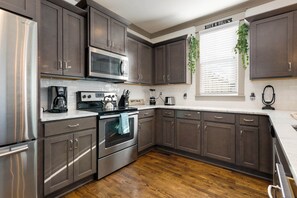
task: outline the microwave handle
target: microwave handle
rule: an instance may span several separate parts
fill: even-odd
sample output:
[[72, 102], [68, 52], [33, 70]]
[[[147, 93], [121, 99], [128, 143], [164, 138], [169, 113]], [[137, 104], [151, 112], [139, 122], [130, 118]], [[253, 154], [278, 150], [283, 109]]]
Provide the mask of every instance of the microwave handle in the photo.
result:
[[124, 67], [123, 60], [120, 60], [120, 74], [123, 75], [124, 75]]

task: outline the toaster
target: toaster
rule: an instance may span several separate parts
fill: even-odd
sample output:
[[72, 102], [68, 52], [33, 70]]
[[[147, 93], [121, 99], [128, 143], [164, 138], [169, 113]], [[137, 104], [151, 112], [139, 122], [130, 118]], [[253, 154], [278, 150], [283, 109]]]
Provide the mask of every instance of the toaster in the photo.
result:
[[175, 105], [175, 98], [173, 97], [165, 97], [165, 101], [164, 104], [167, 105]]

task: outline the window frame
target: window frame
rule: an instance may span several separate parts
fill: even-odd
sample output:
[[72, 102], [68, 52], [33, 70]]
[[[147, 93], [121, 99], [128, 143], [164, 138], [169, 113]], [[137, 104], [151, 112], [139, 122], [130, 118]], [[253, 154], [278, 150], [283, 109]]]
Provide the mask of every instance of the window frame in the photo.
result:
[[[238, 94], [236, 95], [212, 95], [214, 96], [208, 95], [201, 95], [200, 92], [200, 68], [201, 70], [200, 64], [200, 60], [198, 60], [196, 72], [196, 77], [195, 81], [196, 85], [196, 97], [195, 95], [196, 100], [211, 100], [230, 101], [240, 101], [245, 100], [244, 90], [245, 84], [245, 70], [243, 67], [242, 61], [240, 57], [238, 57], [238, 86]], [[239, 24], [239, 26], [245, 22], [243, 20], [239, 20], [238, 26]], [[200, 40], [199, 33], [198, 31], [196, 34], [196, 39], [197, 37], [199, 41]], [[237, 22], [235, 21], [236, 22], [231, 22], [233, 23]]]

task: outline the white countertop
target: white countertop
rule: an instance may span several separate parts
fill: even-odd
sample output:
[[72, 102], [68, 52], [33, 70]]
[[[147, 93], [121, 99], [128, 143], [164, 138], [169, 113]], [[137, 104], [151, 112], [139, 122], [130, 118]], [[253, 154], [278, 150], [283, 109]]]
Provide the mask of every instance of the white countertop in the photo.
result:
[[97, 116], [98, 114], [99, 113], [85, 111], [73, 110], [72, 110], [65, 113], [53, 113], [45, 112], [41, 114], [41, 122], [56, 121], [67, 119], [78, 118], [94, 116]]
[[[173, 106], [157, 105], [141, 105], [137, 106], [130, 106], [135, 107], [139, 110], [154, 109], [158, 108], [169, 109], [194, 110], [203, 111], [209, 111], [231, 113], [253, 114], [260, 115], [265, 115], [269, 116], [272, 124], [275, 130], [284, 152], [290, 167], [293, 176], [296, 183], [297, 183], [297, 132], [293, 129], [292, 125], [297, 125], [297, 120], [293, 119], [290, 115], [290, 111], [276, 111], [256, 109], [232, 108], [218, 108], [195, 106], [183, 106], [177, 105]], [[68, 119], [84, 117], [97, 116], [98, 114], [93, 112], [81, 111], [77, 110], [73, 110], [66, 113], [43, 113], [41, 119], [42, 122], [63, 120], [64, 119]]]
[[290, 114], [295, 111], [289, 112], [291, 111], [284, 111], [274, 110], [276, 111], [268, 110], [255, 109], [233, 108], [214, 108], [210, 107], [188, 106], [176, 106], [154, 105], [156, 106], [150, 105], [141, 105], [139, 106], [132, 106], [138, 108], [138, 110], [152, 109], [156, 108], [171, 109], [194, 110], [203, 111], [210, 111], [230, 113], [254, 114], [261, 115], [266, 115], [270, 117], [270, 120], [275, 130], [277, 136], [280, 142], [284, 152], [294, 179], [297, 184], [297, 132], [291, 125], [297, 125], [297, 120], [293, 119]]

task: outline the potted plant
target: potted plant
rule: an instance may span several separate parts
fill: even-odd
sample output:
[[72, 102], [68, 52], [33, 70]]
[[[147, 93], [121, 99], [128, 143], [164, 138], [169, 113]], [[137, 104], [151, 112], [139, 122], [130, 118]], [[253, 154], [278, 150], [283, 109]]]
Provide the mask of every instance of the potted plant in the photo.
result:
[[249, 59], [248, 50], [249, 52], [248, 43], [248, 38], [249, 26], [245, 23], [241, 25], [240, 26], [237, 32], [238, 38], [237, 43], [234, 50], [237, 55], [237, 52], [240, 56], [241, 55], [242, 64], [244, 68], [245, 69], [246, 69], [248, 64], [249, 64]]
[[195, 36], [191, 35], [188, 39], [189, 44], [188, 59], [188, 69], [189, 69], [191, 73], [195, 73], [196, 69], [197, 61], [199, 58], [199, 41]]

